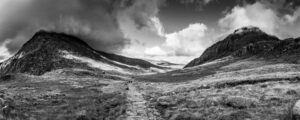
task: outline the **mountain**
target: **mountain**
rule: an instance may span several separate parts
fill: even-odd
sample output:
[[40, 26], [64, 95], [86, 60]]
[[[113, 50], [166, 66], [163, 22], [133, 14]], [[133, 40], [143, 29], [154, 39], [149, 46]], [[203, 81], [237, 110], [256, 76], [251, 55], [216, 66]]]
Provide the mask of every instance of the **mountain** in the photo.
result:
[[263, 58], [267, 60], [285, 60], [289, 62], [297, 62], [297, 58], [299, 54], [300, 47], [299, 38], [296, 39], [292, 38], [284, 40], [281, 40], [274, 36], [269, 35], [264, 32], [258, 28], [251, 26], [247, 26], [249, 27], [244, 27], [236, 30], [228, 36], [223, 40], [216, 43], [204, 51], [204, 52], [200, 57], [193, 60], [184, 67], [186, 68], [196, 66], [211, 62], [216, 60], [223, 59], [227, 57], [230, 57], [234, 59], [243, 59], [253, 57]]
[[168, 61], [162, 60], [154, 60], [146, 59], [146, 60], [155, 65], [160, 66], [166, 68], [170, 68], [170, 70], [179, 69], [183, 67], [184, 65], [185, 64], [173, 63]]
[[92, 48], [86, 43], [78, 38], [77, 37], [61, 33], [50, 32], [44, 31], [39, 31], [27, 42], [23, 45], [21, 49], [13, 56], [7, 60], [0, 64], [0, 74], [13, 73], [26, 73], [36, 75], [41, 75], [47, 72], [58, 69], [67, 68], [81, 68], [95, 70], [113, 71], [123, 73], [129, 73], [132, 71], [138, 71], [152, 68], [156, 68], [161, 69], [161, 67], [154, 65], [149, 62], [143, 60], [130, 58], [104, 52], [98, 51]]

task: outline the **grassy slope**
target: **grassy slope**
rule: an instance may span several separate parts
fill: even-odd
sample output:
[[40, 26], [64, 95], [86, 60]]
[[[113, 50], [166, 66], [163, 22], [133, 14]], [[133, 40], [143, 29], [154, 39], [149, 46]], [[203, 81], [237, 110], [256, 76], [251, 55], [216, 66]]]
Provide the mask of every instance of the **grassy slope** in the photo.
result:
[[0, 104], [1, 108], [7, 108], [0, 113], [0, 118], [21, 119], [27, 120], [37, 119], [35, 120], [52, 119], [115, 119], [119, 118], [120, 119], [125, 118], [126, 104], [126, 97], [124, 91], [126, 87], [124, 86], [123, 81], [119, 81], [97, 77], [95, 77], [92, 73], [86, 74], [89, 72], [80, 70], [75, 73], [71, 74], [67, 72], [63, 73], [55, 71], [51, 73], [48, 73], [42, 76], [31, 76], [22, 74], [14, 75], [5, 79], [2, 79], [0, 87]]
[[226, 59], [224, 60], [220, 60], [215, 64], [211, 64], [203, 65], [199, 67], [188, 68], [186, 69], [181, 69], [164, 73], [155, 74], [149, 75], [143, 75], [135, 77], [135, 79], [142, 81], [151, 82], [184, 82], [188, 81], [193, 80], [207, 76], [215, 74], [216, 71], [223, 66], [233, 62], [237, 60], [230, 59]]
[[268, 62], [257, 59], [249, 59], [241, 61], [229, 60], [222, 60], [198, 67], [175, 71], [162, 74], [136, 76], [132, 84], [121, 80], [129, 80], [128, 76], [115, 75], [112, 73], [102, 74], [85, 70], [77, 69], [72, 69], [58, 70], [47, 73], [42, 76], [32, 76], [21, 74], [1, 78], [0, 93], [0, 102], [1, 108], [5, 108], [0, 116], [14, 119], [18, 118], [23, 119], [45, 119], [49, 118], [62, 119], [116, 119], [135, 118], [164, 119], [179, 120], [183, 119], [210, 120], [238, 120], [246, 117], [250, 117], [254, 120], [275, 120], [273, 119], [285, 120], [288, 116], [290, 108], [296, 100], [300, 98], [300, 84], [299, 80], [300, 74], [300, 65], [280, 62]]
[[[215, 73], [209, 74], [204, 74], [196, 79], [189, 76], [196, 74], [201, 75], [201, 73], [194, 73], [194, 74], [188, 70], [184, 70], [186, 73], [185, 78], [190, 81], [181, 82], [182, 76], [177, 76], [180, 78], [164, 75], [152, 75], [150, 79], [144, 78], [140, 80], [146, 81], [149, 80], [153, 83], [141, 82], [139, 89], [145, 92], [144, 96], [148, 102], [149, 108], [154, 107], [159, 111], [162, 118], [167, 119], [188, 119], [213, 120], [217, 119], [224, 120], [237, 120], [249, 117], [254, 120], [275, 120], [273, 119], [285, 120], [289, 118], [290, 107], [292, 106], [297, 99], [300, 99], [300, 79], [300, 65], [281, 62], [268, 62], [257, 59], [239, 61], [226, 65], [222, 64], [203, 66], [201, 66], [206, 68], [218, 66], [217, 69], [210, 69]], [[156, 82], [162, 79], [163, 82]], [[155, 78], [155, 76], [160, 76], [160, 78]], [[201, 67], [197, 67], [201, 71]], [[181, 70], [178, 74], [182, 74]], [[155, 84], [151, 81], [156, 81]]]

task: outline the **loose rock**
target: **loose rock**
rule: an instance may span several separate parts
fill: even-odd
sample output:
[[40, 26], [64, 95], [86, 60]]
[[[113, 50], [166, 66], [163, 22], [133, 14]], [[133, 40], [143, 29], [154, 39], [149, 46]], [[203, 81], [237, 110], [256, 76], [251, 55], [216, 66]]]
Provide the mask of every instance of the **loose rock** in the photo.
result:
[[225, 98], [225, 103], [223, 103], [227, 106], [240, 109], [255, 107], [258, 104], [258, 100], [253, 98], [249, 98], [240, 96], [232, 96], [228, 97], [226, 100]]
[[292, 116], [293, 120], [297, 120], [300, 119], [300, 100], [298, 100], [294, 105], [292, 109]]
[[159, 105], [165, 106], [169, 106], [176, 105], [177, 101], [175, 98], [168, 96], [161, 96], [163, 97], [159, 97], [157, 101]]

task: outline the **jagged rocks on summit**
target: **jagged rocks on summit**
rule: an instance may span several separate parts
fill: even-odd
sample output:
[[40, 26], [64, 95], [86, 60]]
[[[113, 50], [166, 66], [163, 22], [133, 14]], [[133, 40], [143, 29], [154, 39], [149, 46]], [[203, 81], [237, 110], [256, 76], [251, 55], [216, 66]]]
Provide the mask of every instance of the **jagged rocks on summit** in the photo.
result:
[[245, 26], [247, 27], [243, 27], [235, 30], [233, 34], [242, 34], [250, 32], [262, 32], [258, 27], [252, 26]]

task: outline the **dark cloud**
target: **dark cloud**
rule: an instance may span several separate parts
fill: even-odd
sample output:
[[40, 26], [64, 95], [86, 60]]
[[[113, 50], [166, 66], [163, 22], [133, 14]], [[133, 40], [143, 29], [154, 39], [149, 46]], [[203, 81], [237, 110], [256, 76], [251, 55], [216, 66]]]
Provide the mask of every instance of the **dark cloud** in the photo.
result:
[[191, 5], [195, 8], [197, 8], [195, 9], [200, 11], [203, 10], [203, 7], [213, 1], [217, 1], [215, 0], [176, 0], [178, 1], [182, 4], [189, 5], [189, 6]]
[[[122, 11], [131, 7], [136, 2], [140, 0], [24, 0], [24, 2], [20, 2], [19, 0], [6, 0], [6, 7], [0, 8], [0, 44], [4, 44], [4, 40], [9, 42], [5, 45], [11, 53], [16, 52], [20, 47], [23, 44], [36, 32], [41, 29], [72, 34], [80, 37], [94, 48], [100, 50], [111, 52], [119, 52], [125, 45], [129, 43], [129, 40], [125, 39], [123, 33], [120, 29], [118, 20], [117, 19], [117, 14]], [[135, 25], [139, 25], [145, 21], [141, 16], [143, 13], [133, 15]]]
[[130, 4], [130, 8], [129, 6], [128, 9], [123, 11], [124, 12], [120, 14], [126, 15], [135, 23], [135, 27], [138, 29], [141, 29], [145, 27], [150, 27], [152, 26], [151, 21], [149, 21], [151, 17], [157, 16], [156, 15], [159, 11], [159, 7], [166, 1], [164, 0], [135, 0], [135, 2], [126, 2]]
[[214, 0], [179, 0], [181, 3], [186, 4], [207, 4], [212, 1]]
[[237, 0], [238, 4], [242, 5], [255, 4], [257, 2], [259, 2], [275, 10], [276, 10], [281, 13], [293, 13], [300, 5], [300, 1], [298, 0]]

